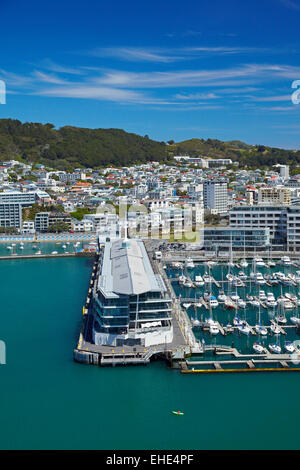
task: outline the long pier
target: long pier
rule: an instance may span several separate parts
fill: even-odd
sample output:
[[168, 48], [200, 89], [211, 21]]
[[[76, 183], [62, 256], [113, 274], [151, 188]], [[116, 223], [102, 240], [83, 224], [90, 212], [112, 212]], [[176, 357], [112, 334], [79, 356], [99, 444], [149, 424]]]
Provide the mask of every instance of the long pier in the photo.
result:
[[100, 271], [100, 266], [101, 254], [96, 257], [92, 273], [86, 302], [83, 308], [83, 320], [78, 342], [77, 346], [74, 350], [74, 360], [81, 363], [90, 364], [101, 366], [130, 365], [145, 365], [149, 363], [152, 357], [156, 357], [166, 361], [170, 364], [193, 354], [202, 354], [203, 350], [202, 345], [196, 339], [193, 332], [191, 322], [186, 312], [182, 309], [173, 289], [166, 275], [159, 262], [149, 257], [153, 268], [154, 272], [162, 276], [172, 301], [172, 311], [173, 339], [172, 343], [146, 347], [140, 345], [134, 346], [117, 346], [97, 345], [93, 343], [92, 336], [93, 314], [91, 307], [92, 297], [96, 294], [97, 288], [97, 282]]

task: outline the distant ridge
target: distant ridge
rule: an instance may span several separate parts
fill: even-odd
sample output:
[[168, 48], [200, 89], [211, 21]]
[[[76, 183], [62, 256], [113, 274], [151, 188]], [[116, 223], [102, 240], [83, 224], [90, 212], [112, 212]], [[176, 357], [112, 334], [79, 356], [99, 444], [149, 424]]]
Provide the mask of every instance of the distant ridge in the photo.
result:
[[167, 143], [154, 141], [147, 136], [142, 136], [119, 129], [93, 129], [65, 126], [56, 130], [52, 124], [31, 123], [10, 119], [0, 119], [0, 160], [17, 158], [23, 161], [41, 163], [57, 169], [62, 169], [70, 170], [76, 167], [98, 167], [111, 165], [124, 166], [152, 161], [171, 162], [174, 155], [206, 156], [216, 158], [230, 158], [234, 161], [238, 161], [243, 165], [247, 165], [255, 167], [269, 166], [278, 163], [284, 163], [293, 166], [300, 163], [300, 151], [286, 150], [259, 145], [249, 145], [237, 140], [233, 140], [226, 142], [214, 139], [206, 139], [196, 138], [176, 143], [171, 140]]

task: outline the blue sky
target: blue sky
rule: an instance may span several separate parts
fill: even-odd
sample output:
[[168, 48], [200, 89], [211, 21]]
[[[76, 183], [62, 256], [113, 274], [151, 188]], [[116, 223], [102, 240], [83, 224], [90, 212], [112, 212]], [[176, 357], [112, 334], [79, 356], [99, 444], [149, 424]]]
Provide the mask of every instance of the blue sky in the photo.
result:
[[32, 0], [0, 0], [1, 27], [0, 31], [1, 45], [0, 78], [5, 81], [7, 89], [6, 104], [0, 104], [0, 118], [16, 118], [22, 121], [51, 122], [58, 127], [65, 125], [99, 128], [120, 128], [159, 140], [198, 138], [240, 139], [253, 144], [258, 143], [288, 148], [300, 148], [300, 106], [291, 102], [292, 82], [300, 79], [300, 0], [167, 0], [138, 1], [66, 0], [43, 2]]

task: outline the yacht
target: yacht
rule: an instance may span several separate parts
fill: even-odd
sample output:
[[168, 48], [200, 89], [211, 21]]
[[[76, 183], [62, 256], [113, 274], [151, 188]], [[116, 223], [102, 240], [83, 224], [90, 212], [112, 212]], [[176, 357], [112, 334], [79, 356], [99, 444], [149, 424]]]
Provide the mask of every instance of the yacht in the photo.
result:
[[226, 277], [229, 282], [233, 282], [234, 278], [234, 276], [230, 273], [229, 272], [226, 276]]
[[219, 333], [218, 323], [211, 318], [207, 318], [209, 319], [206, 319], [206, 325], [207, 327], [208, 325], [210, 334], [215, 335]]
[[264, 267], [265, 265], [265, 263], [262, 258], [257, 257], [256, 256], [253, 260], [254, 265], [258, 267]]
[[58, 252], [56, 251], [52, 251], [51, 255], [52, 254], [55, 255], [53, 254], [58, 254]]
[[294, 353], [295, 351], [295, 347], [293, 343], [289, 341], [286, 341], [284, 347], [285, 351], [289, 353]]
[[287, 256], [283, 256], [281, 259], [281, 264], [284, 266], [291, 266], [292, 263], [289, 257]]
[[280, 330], [281, 332], [280, 328], [277, 323], [273, 322], [270, 327], [270, 328], [274, 335], [275, 334], [280, 334]]
[[274, 273], [274, 277], [275, 275], [277, 279], [281, 282], [285, 279], [286, 275], [285, 277], [285, 274], [279, 271], [279, 272]]
[[235, 294], [233, 294], [231, 295], [231, 299], [235, 302], [237, 302], [240, 297], [236, 292]]
[[273, 353], [277, 354], [281, 354], [281, 347], [277, 344], [270, 344], [269, 347], [270, 351]]
[[248, 263], [245, 258], [241, 260], [240, 265], [243, 269], [244, 268], [248, 267]]
[[257, 333], [258, 334], [262, 336], [267, 336], [268, 332], [266, 327], [260, 324], [256, 324], [258, 325], [255, 325], [255, 330]]
[[247, 280], [247, 275], [242, 271], [241, 270], [238, 274], [239, 279], [243, 281]]
[[206, 283], [210, 283], [211, 281], [211, 276], [206, 273], [203, 275], [203, 281]]
[[250, 274], [250, 278], [254, 280], [255, 283], [261, 285], [266, 283], [266, 282], [263, 276], [260, 272], [256, 272], [258, 273], [252, 273]]
[[240, 298], [237, 300], [237, 306], [240, 308], [246, 308], [246, 304], [244, 300]]
[[265, 264], [269, 267], [275, 267], [276, 265], [276, 263], [275, 262], [270, 260], [271, 261], [269, 261]]
[[254, 307], [258, 307], [260, 306], [260, 302], [258, 300], [254, 299], [252, 300], [250, 300], [250, 304]]
[[228, 324], [223, 328], [226, 334], [235, 332], [234, 331], [234, 329], [232, 325], [231, 324]]
[[193, 269], [195, 266], [193, 261], [192, 258], [187, 258], [186, 261], [186, 268], [189, 269]]
[[183, 303], [183, 307], [186, 309], [188, 309], [191, 305], [191, 303]]
[[216, 297], [212, 296], [211, 295], [208, 301], [211, 308], [217, 308], [219, 306], [219, 302], [217, 301]]
[[185, 287], [190, 288], [192, 288], [194, 286], [192, 282], [190, 280], [186, 279], [183, 283], [182, 285]]
[[198, 327], [202, 324], [201, 323], [198, 319], [199, 318], [191, 318], [192, 326], [194, 327]]
[[296, 271], [295, 276], [295, 282], [299, 284], [300, 284], [300, 271]]
[[291, 324], [292, 323], [298, 326], [299, 325], [300, 327], [300, 318], [296, 316], [294, 316], [290, 317]]
[[250, 331], [250, 329], [246, 322], [244, 321], [239, 325], [237, 326], [238, 330], [242, 333], [248, 335], [249, 335]]
[[264, 301], [267, 300], [267, 295], [266, 297], [265, 291], [261, 290], [259, 292], [259, 296], [258, 296], [260, 301]]
[[266, 302], [267, 307], [271, 307], [272, 308], [277, 306], [277, 301], [276, 301], [273, 293], [267, 293], [267, 297]]
[[292, 302], [295, 302], [295, 304], [298, 300], [297, 296], [293, 294], [287, 293], [285, 293], [284, 296], [289, 300]]
[[266, 336], [268, 332], [267, 333], [267, 329], [261, 324], [261, 315], [260, 304], [259, 306], [259, 320], [258, 324], [255, 325], [255, 331], [259, 334], [263, 336]]
[[236, 315], [233, 320], [233, 324], [236, 328], [237, 327], [242, 325], [242, 322], [238, 315]]
[[210, 325], [209, 330], [210, 334], [213, 335], [217, 335], [219, 333], [219, 329], [218, 327], [214, 325]]
[[259, 343], [254, 343], [253, 345], [253, 349], [255, 352], [256, 353], [260, 354], [264, 353], [265, 350], [263, 346]]
[[286, 317], [282, 314], [279, 314], [275, 316], [275, 319], [278, 324], [286, 324], [287, 322], [287, 321]]
[[244, 284], [243, 283], [239, 277], [235, 276], [234, 277], [232, 283], [233, 286], [236, 287], [243, 287]]
[[196, 277], [195, 275], [195, 280], [194, 282], [197, 287], [203, 286], [204, 285], [204, 281], [202, 276], [201, 275], [197, 275]]
[[294, 304], [288, 299], [284, 297], [280, 297], [279, 299], [278, 297], [278, 304], [280, 304], [284, 309], [289, 310], [287, 309], [292, 309], [294, 308]]
[[220, 291], [219, 295], [218, 296], [218, 301], [223, 302], [225, 302], [227, 297], [224, 292], [225, 291]]

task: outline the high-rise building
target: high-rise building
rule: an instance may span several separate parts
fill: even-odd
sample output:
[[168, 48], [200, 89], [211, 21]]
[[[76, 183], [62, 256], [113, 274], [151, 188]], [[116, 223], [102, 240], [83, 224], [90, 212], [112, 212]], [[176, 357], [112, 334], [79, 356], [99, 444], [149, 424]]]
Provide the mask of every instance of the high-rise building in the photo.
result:
[[222, 181], [205, 181], [204, 186], [204, 208], [210, 209], [219, 214], [226, 213], [228, 208], [227, 191], [227, 183]]

